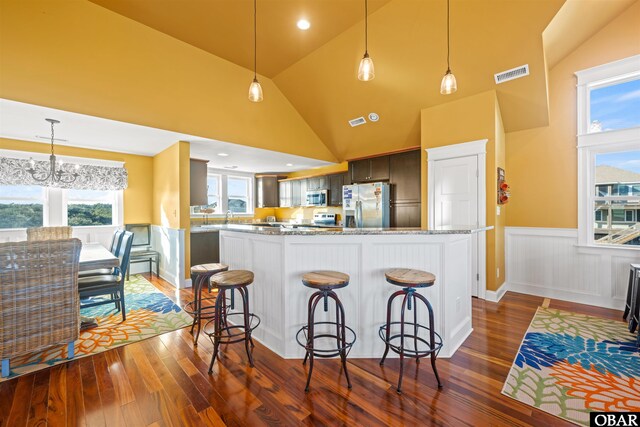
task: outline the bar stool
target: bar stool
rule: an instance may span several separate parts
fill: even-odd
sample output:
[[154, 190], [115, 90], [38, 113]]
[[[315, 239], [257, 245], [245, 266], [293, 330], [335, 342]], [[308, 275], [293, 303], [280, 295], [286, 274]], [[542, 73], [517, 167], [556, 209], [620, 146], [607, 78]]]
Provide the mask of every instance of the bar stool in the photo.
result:
[[[249, 346], [253, 349], [254, 345], [251, 335], [253, 330], [260, 324], [260, 318], [249, 311], [249, 297], [247, 287], [254, 282], [254, 272], [243, 270], [222, 271], [210, 277], [210, 284], [218, 290], [215, 302], [215, 310], [213, 318], [205, 324], [204, 333], [210, 337], [214, 346], [212, 357], [208, 372], [212, 373], [213, 365], [217, 357], [220, 344], [230, 344], [244, 341], [250, 367], [254, 367], [253, 359]], [[242, 300], [243, 312], [230, 312], [225, 309], [226, 299], [225, 293], [229, 291], [233, 293], [236, 289], [239, 293]], [[242, 324], [228, 324], [228, 319], [234, 316], [242, 316]]]
[[[386, 345], [380, 364], [382, 366], [390, 349], [400, 355], [400, 369], [397, 392], [402, 393], [401, 389], [403, 377], [404, 357], [415, 358], [418, 364], [420, 359], [429, 355], [431, 359], [431, 364], [440, 389], [442, 385], [436, 367], [436, 357], [442, 346], [442, 338], [434, 330], [434, 314], [431, 305], [427, 299], [415, 290], [432, 286], [435, 282], [435, 276], [431, 273], [419, 270], [399, 268], [388, 270], [385, 274], [387, 282], [404, 288], [393, 293], [388, 300], [386, 322], [379, 330], [379, 335]], [[417, 318], [418, 301], [422, 302], [428, 310], [429, 323], [428, 327], [419, 324]], [[403, 296], [400, 314], [400, 321], [391, 321], [393, 300], [399, 296]], [[413, 312], [413, 322], [405, 322], [405, 313], [407, 309]], [[429, 332], [428, 340], [422, 337], [420, 332]], [[390, 330], [394, 325], [399, 326], [400, 332]], [[406, 333], [406, 327], [412, 329]], [[414, 348], [410, 348], [412, 342]]]
[[[309, 372], [304, 392], [308, 392], [313, 369], [314, 357], [328, 358], [340, 356], [349, 390], [352, 387], [348, 373], [346, 361], [347, 356], [356, 338], [355, 332], [345, 325], [345, 312], [342, 304], [334, 290], [345, 287], [349, 284], [349, 276], [340, 272], [330, 271], [316, 271], [302, 275], [302, 282], [305, 286], [318, 290], [311, 295], [308, 304], [308, 324], [299, 329], [296, 335], [296, 340], [306, 351], [303, 366], [309, 358]], [[328, 302], [329, 297], [335, 301], [336, 322], [326, 321], [315, 322], [315, 311], [318, 304], [322, 299], [324, 311], [329, 312]], [[327, 339], [332, 342], [335, 338], [335, 345], [331, 345], [327, 348], [317, 346], [315, 341], [321, 339]], [[328, 331], [316, 334], [315, 327], [326, 324], [330, 328], [335, 327], [335, 334]]]
[[197, 346], [198, 339], [201, 327], [201, 319], [213, 319], [215, 306], [208, 306], [202, 307], [202, 301], [213, 300], [216, 298], [202, 298], [202, 288], [205, 283], [208, 283], [209, 292], [211, 292], [211, 286], [209, 282], [210, 277], [222, 271], [227, 271], [229, 267], [227, 265], [218, 263], [210, 263], [192, 266], [190, 271], [193, 285], [192, 288], [194, 295], [194, 300], [188, 303], [184, 307], [184, 311], [192, 315], [194, 319], [189, 333], [193, 334], [194, 329], [197, 325], [197, 330], [194, 339], [194, 346]]
[[[625, 307], [623, 317], [624, 321], [628, 319], [630, 332], [635, 332], [639, 325], [640, 321], [640, 264], [631, 264], [630, 267], [629, 281]], [[640, 332], [639, 330], [638, 343], [640, 346]]]

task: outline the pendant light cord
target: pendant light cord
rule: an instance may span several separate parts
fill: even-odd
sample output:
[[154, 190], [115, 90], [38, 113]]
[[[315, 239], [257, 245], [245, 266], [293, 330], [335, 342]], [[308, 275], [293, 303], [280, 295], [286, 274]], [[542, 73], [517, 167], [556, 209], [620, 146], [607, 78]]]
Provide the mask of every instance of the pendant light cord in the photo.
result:
[[254, 0], [254, 80], [257, 79], [257, 0]]
[[450, 0], [447, 0], [447, 73], [450, 73], [450, 27]]
[[365, 55], [368, 51], [368, 0], [365, 0]]

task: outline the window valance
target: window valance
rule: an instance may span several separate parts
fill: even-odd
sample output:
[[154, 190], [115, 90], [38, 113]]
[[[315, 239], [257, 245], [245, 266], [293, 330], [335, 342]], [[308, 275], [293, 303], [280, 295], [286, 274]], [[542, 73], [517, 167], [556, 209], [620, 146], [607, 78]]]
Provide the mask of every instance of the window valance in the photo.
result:
[[[62, 169], [71, 173], [78, 173], [79, 176], [71, 183], [55, 183], [58, 188], [86, 190], [122, 190], [128, 187], [128, 177], [127, 170], [122, 166], [108, 166], [65, 163], [61, 165]], [[0, 185], [43, 185], [43, 183], [34, 180], [31, 174], [27, 171], [31, 166], [30, 161], [26, 159], [4, 157], [0, 157]], [[45, 177], [50, 168], [50, 162], [35, 160], [33, 167], [38, 171], [42, 171]]]

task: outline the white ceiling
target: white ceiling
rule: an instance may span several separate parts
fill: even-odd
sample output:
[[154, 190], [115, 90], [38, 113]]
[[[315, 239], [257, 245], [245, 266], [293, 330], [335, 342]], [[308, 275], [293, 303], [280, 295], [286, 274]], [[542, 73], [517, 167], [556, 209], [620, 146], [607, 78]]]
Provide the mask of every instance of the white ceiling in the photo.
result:
[[[0, 98], [0, 137], [19, 140], [48, 143], [50, 136], [50, 125], [44, 119], [51, 118], [61, 121], [55, 127], [56, 145], [61, 145], [149, 156], [153, 156], [179, 141], [187, 141], [191, 143], [191, 157], [210, 160], [210, 167], [221, 168], [236, 166], [233, 170], [248, 172], [289, 172], [313, 168], [331, 164], [327, 162], [273, 151], [261, 149], [148, 127], [13, 101]], [[227, 153], [227, 157], [220, 157], [218, 153]]]

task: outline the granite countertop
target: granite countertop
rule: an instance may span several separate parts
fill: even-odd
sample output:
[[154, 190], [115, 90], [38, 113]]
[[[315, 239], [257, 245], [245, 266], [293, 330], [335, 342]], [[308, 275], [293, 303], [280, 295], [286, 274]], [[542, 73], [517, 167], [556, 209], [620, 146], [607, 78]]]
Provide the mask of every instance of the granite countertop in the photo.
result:
[[330, 227], [320, 227], [300, 225], [294, 226], [271, 226], [248, 224], [222, 224], [216, 225], [191, 227], [191, 233], [196, 233], [217, 232], [221, 230], [259, 234], [268, 235], [280, 235], [284, 236], [293, 235], [374, 235], [393, 234], [431, 235], [446, 234], [470, 234], [492, 229], [494, 227], [476, 227], [466, 226], [444, 227], [429, 230], [420, 228], [352, 228]]

